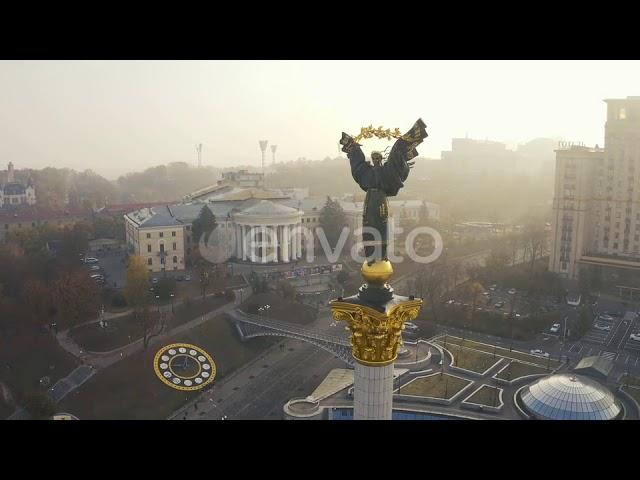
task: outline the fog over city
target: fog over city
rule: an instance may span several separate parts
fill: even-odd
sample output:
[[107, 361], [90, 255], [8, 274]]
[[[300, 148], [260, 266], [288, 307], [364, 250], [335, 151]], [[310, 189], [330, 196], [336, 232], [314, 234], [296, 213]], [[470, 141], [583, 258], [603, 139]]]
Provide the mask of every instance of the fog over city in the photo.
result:
[[110, 179], [129, 172], [172, 162], [196, 162], [195, 144], [203, 143], [202, 165], [220, 167], [239, 165], [260, 166], [259, 139], [267, 139], [278, 146], [277, 157], [284, 162], [303, 158], [317, 160], [338, 155], [337, 141], [342, 130], [354, 133], [369, 125], [404, 129], [420, 116], [429, 125], [429, 139], [419, 152], [422, 157], [440, 158], [440, 152], [450, 148], [452, 137], [486, 138], [506, 143], [511, 149], [536, 137], [575, 139], [591, 145], [603, 143], [603, 118], [606, 107], [602, 99], [632, 95], [640, 81], [640, 62], [634, 61], [5, 61], [0, 64], [0, 158], [25, 168], [66, 167], [81, 171], [89, 168]]

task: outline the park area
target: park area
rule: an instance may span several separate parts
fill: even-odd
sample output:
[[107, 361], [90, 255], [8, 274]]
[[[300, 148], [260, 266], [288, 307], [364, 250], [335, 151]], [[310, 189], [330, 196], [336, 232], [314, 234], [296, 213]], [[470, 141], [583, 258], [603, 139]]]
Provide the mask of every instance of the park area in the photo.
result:
[[[314, 307], [292, 300], [285, 299], [276, 293], [269, 292], [267, 293], [258, 293], [253, 295], [246, 301], [239, 306], [241, 310], [250, 314], [263, 315], [264, 317], [301, 325], [305, 325], [313, 322], [317, 316], [317, 311]], [[269, 307], [261, 312], [258, 309], [269, 304]]]
[[[33, 329], [28, 329], [18, 332], [6, 333], [0, 337], [0, 383], [4, 384], [10, 391], [14, 399], [19, 399], [34, 392], [46, 393], [47, 388], [53, 386], [59, 379], [68, 375], [77, 365], [76, 359], [60, 347], [55, 339], [50, 333]], [[0, 393], [0, 418], [4, 418], [12, 413], [15, 409], [4, 398]], [[47, 376], [49, 381], [41, 385], [40, 380]]]
[[496, 378], [508, 381], [516, 380], [519, 378], [530, 375], [541, 374], [548, 374], [549, 372], [546, 368], [538, 365], [526, 364], [515, 360], [510, 362], [508, 366], [496, 375]]
[[472, 349], [478, 351], [502, 357], [536, 365], [551, 369], [557, 369], [561, 364], [559, 361], [548, 358], [536, 356], [531, 354], [483, 343], [461, 338], [454, 336], [448, 335], [437, 341], [442, 345], [446, 341], [448, 350], [451, 344], [456, 345], [462, 345], [468, 349]]
[[625, 374], [621, 379], [620, 381], [622, 385], [640, 387], [640, 378]]
[[501, 359], [501, 357], [486, 353], [470, 348], [465, 345], [462, 346], [458, 344], [451, 342], [438, 341], [437, 343], [447, 349], [453, 357], [453, 361], [452, 366], [458, 367], [478, 373], [483, 373]]
[[472, 395], [472, 396], [465, 400], [466, 402], [488, 406], [493, 407], [498, 407], [500, 404], [500, 400], [499, 396], [502, 389], [487, 385], [481, 385], [483, 386]]
[[634, 400], [640, 404], [640, 386], [626, 386], [622, 388], [627, 394], [628, 394], [635, 399]]
[[429, 376], [416, 378], [411, 381], [407, 384], [402, 386], [398, 393], [403, 395], [407, 395], [436, 398], [441, 399], [449, 399], [451, 398], [472, 382], [458, 377], [447, 374], [442, 374], [438, 373]]
[[[175, 390], [167, 386], [156, 377], [153, 367], [153, 358], [160, 345], [154, 345], [148, 349], [126, 358], [99, 372], [84, 384], [61, 401], [60, 408], [77, 416], [81, 419], [165, 419], [186, 402], [198, 395], [200, 392], [186, 392]], [[213, 385], [239, 367], [253, 360], [273, 344], [274, 339], [258, 338], [245, 342], [241, 342], [235, 328], [225, 315], [220, 315], [188, 331], [162, 340], [162, 345], [173, 343], [190, 343], [205, 349], [213, 358], [217, 368], [217, 372]]]
[[[89, 352], [108, 352], [124, 346], [143, 337], [142, 324], [134, 318], [133, 312], [123, 316], [108, 320], [106, 328], [101, 327], [98, 322], [83, 325], [73, 328], [69, 333], [70, 337], [79, 345]], [[170, 308], [164, 306], [163, 314], [167, 320], [165, 332], [227, 304], [228, 300], [223, 297], [210, 296], [203, 299], [198, 299], [180, 304], [174, 307], [175, 314], [172, 314]], [[157, 308], [152, 308], [150, 312], [151, 317], [154, 321], [158, 319], [159, 314]]]

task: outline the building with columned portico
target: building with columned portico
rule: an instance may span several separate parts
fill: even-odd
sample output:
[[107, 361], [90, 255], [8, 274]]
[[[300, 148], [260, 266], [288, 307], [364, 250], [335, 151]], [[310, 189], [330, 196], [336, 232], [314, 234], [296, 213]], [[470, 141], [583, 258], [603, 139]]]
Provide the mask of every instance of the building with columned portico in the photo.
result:
[[[151, 272], [183, 270], [189, 266], [197, 249], [204, 259], [213, 263], [219, 263], [230, 260], [255, 264], [284, 264], [303, 259], [317, 241], [315, 230], [319, 225], [321, 211], [326, 202], [326, 198], [307, 198], [303, 189], [287, 189], [265, 188], [258, 179], [246, 178], [245, 172], [239, 172], [244, 175], [227, 175], [216, 185], [201, 189], [185, 197], [182, 203], [171, 205], [154, 205], [127, 213], [125, 219], [127, 245], [130, 252], [144, 258]], [[412, 218], [418, 219], [425, 207], [431, 219], [439, 219], [439, 206], [417, 200], [390, 200], [391, 219]], [[206, 243], [193, 237], [192, 225], [204, 207], [208, 208], [215, 217], [217, 225]], [[357, 229], [362, 226], [362, 203], [339, 201], [345, 212], [350, 231], [347, 248], [358, 238]]]

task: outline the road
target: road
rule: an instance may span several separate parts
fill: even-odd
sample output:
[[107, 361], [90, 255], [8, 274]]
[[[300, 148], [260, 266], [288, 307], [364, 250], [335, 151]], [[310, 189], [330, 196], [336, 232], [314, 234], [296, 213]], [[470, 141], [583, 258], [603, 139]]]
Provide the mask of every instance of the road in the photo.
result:
[[[306, 342], [283, 338], [281, 342], [270, 349], [257, 359], [218, 382], [209, 390], [174, 414], [172, 418], [179, 420], [185, 419], [220, 419], [226, 415], [228, 419], [282, 419], [284, 403], [297, 396], [306, 396], [312, 392], [333, 368], [348, 368], [344, 362], [334, 357], [334, 355]], [[320, 331], [330, 332], [343, 326], [331, 321], [329, 310], [324, 310], [310, 327]]]

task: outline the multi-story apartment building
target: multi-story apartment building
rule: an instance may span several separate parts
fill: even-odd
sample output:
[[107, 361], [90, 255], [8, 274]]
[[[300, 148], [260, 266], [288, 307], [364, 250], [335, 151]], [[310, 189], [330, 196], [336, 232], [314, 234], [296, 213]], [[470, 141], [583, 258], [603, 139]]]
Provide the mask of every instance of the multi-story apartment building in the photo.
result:
[[607, 99], [607, 120], [605, 126], [605, 148], [590, 148], [580, 145], [561, 144], [556, 153], [556, 174], [553, 207], [553, 233], [549, 269], [572, 279], [578, 279], [582, 265], [592, 265], [606, 268], [640, 270], [640, 170], [640, 97], [628, 97], [624, 99]]

